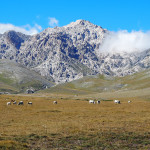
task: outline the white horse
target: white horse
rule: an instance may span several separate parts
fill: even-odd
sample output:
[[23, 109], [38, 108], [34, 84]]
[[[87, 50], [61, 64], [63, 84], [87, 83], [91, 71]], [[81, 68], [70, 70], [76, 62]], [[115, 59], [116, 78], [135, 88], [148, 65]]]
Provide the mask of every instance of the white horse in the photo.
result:
[[28, 105], [32, 105], [32, 102], [28, 102]]
[[95, 104], [95, 101], [93, 100], [89, 100], [89, 104]]
[[7, 102], [7, 105], [11, 105], [11, 102]]
[[119, 104], [120, 104], [120, 101], [118, 100], [114, 100], [114, 103]]
[[57, 101], [53, 101], [53, 104], [57, 104]]

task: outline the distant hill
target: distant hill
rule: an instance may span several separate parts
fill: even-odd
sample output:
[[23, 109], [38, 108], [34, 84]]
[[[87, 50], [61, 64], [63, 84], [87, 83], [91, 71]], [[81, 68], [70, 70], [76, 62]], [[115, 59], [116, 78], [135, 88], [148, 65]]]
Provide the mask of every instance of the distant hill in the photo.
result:
[[103, 75], [90, 76], [67, 83], [64, 83], [43, 91], [43, 92], [52, 93], [64, 93], [74, 95], [79, 94], [92, 94], [109, 92], [124, 91], [141, 90], [150, 88], [150, 69], [144, 71], [123, 77], [115, 77]]
[[40, 75], [34, 71], [27, 69], [26, 67], [19, 64], [11, 60], [4, 59], [0, 59], [0, 92], [18, 93], [22, 92], [26, 92], [27, 88], [29, 91], [30, 89], [34, 91], [35, 91], [50, 87], [54, 85], [55, 84], [47, 80]]

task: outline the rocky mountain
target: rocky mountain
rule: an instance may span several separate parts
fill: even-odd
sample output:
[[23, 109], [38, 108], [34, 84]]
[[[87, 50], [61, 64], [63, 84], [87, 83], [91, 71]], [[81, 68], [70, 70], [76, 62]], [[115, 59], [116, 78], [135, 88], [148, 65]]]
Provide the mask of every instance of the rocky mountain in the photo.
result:
[[14, 31], [9, 31], [5, 33], [0, 35], [0, 59], [7, 59], [14, 60], [19, 63], [25, 66], [31, 70], [33, 70], [37, 72], [48, 79], [48, 80], [53, 81], [57, 84], [74, 80], [81, 78], [84, 76], [100, 74], [105, 74], [115, 76], [123, 76], [137, 72], [150, 67], [149, 59], [150, 50], [138, 53], [122, 53], [108, 54], [100, 52], [99, 48], [105, 38], [110, 32], [106, 30], [99, 26], [93, 24], [88, 21], [83, 20], [79, 20], [63, 27], [47, 28], [42, 32], [32, 36], [25, 35]]

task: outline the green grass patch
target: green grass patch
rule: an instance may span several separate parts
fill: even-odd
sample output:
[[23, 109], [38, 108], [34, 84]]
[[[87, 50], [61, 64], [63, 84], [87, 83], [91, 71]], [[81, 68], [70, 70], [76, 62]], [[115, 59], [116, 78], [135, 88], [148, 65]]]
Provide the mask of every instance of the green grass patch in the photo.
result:
[[141, 134], [130, 132], [99, 132], [96, 134], [87, 134], [85, 133], [73, 135], [68, 135], [64, 136], [63, 134], [53, 134], [41, 135], [31, 134], [27, 136], [16, 137], [11, 139], [12, 140], [6, 138], [5, 141], [0, 141], [0, 148], [3, 149], [15, 149], [13, 150], [21, 149], [25, 150], [27, 149], [31, 149], [35, 150], [40, 149], [92, 149], [96, 150], [101, 149], [111, 149], [109, 150], [118, 149], [135, 149], [133, 150], [139, 149], [143, 150], [145, 149], [149, 149], [150, 147], [150, 140], [149, 142], [150, 137], [150, 133], [145, 133]]
[[0, 82], [11, 85], [12, 84], [14, 83], [14, 80], [10, 78], [7, 74], [3, 73], [1, 74], [0, 75]]

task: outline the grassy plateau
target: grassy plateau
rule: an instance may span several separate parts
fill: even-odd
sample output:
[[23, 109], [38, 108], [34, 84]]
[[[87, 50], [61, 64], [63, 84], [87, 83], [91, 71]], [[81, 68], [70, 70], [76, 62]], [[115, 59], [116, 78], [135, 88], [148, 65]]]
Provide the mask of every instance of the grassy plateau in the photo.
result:
[[[55, 149], [66, 150], [74, 149], [81, 150], [96, 150], [103, 149], [107, 150], [112, 149], [112, 150], [129, 149], [135, 150], [150, 149], [150, 101], [148, 92], [141, 97], [138, 91], [128, 91], [120, 93], [118, 92], [101, 93], [85, 95], [76, 95], [54, 94], [40, 94], [42, 93], [31, 95], [0, 95], [0, 149], [5, 150], [26, 150], [30, 149], [35, 150], [57, 150]], [[24, 101], [24, 106], [14, 105], [7, 105], [5, 104], [12, 99], [18, 101]], [[101, 99], [101, 104], [89, 104], [88, 99]], [[116, 97], [120, 99], [121, 104], [114, 104], [112, 100]], [[28, 101], [32, 101], [34, 105], [27, 105]], [[52, 104], [55, 99], [59, 104]], [[128, 99], [133, 102], [128, 103]]]

